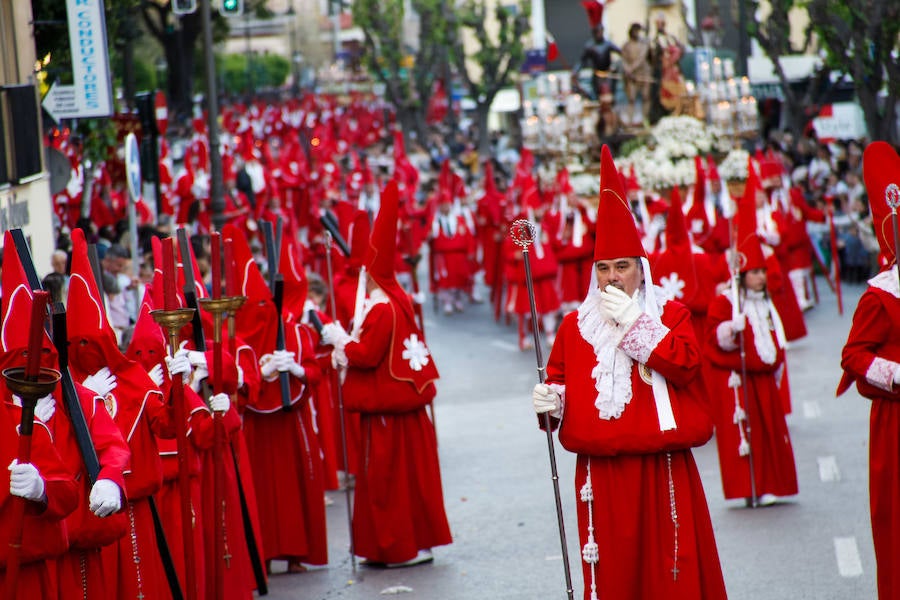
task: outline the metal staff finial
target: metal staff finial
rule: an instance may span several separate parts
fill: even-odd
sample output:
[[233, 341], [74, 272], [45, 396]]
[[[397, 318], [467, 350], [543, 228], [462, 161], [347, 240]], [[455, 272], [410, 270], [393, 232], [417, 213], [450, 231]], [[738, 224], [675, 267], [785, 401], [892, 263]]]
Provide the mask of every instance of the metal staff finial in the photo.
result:
[[894, 211], [900, 206], [900, 186], [894, 183], [890, 183], [885, 189], [885, 200], [888, 206]]
[[535, 225], [528, 220], [524, 219], [516, 219], [511, 225], [509, 229], [510, 236], [514, 243], [525, 250], [535, 242], [536, 230]]
[[[900, 187], [896, 183], [892, 183], [885, 187], [884, 195], [886, 203], [891, 209], [891, 216], [894, 244], [893, 252], [894, 256], [894, 262], [897, 262], [897, 253], [900, 248], [900, 230], [898, 230], [898, 213], [897, 209], [900, 204]], [[898, 270], [898, 282], [900, 282], [900, 270]]]

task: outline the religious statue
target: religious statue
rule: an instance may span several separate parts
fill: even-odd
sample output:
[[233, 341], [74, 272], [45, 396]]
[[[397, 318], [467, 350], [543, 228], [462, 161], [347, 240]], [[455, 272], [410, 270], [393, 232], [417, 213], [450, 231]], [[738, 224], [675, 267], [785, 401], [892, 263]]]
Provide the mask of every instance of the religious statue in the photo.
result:
[[615, 87], [613, 83], [614, 79], [612, 71], [612, 53], [622, 56], [621, 50], [612, 41], [605, 39], [603, 23], [594, 25], [592, 39], [586, 42], [582, 54], [572, 71], [573, 87], [577, 91], [584, 93], [578, 84], [578, 72], [584, 68], [590, 68], [592, 72], [591, 82], [593, 94], [587, 94], [594, 100], [599, 100], [605, 88], [610, 93], [614, 95]]
[[657, 30], [651, 45], [652, 66], [655, 92], [654, 96], [655, 104], [650, 116], [654, 121], [661, 117], [674, 112], [680, 107], [682, 100], [686, 94], [686, 87], [679, 63], [685, 49], [679, 39], [666, 31], [666, 22], [664, 14], [660, 12], [656, 16], [655, 22]]
[[624, 89], [628, 104], [625, 116], [626, 126], [638, 125], [642, 122], [635, 119], [637, 96], [640, 94], [643, 120], [645, 125], [649, 123], [651, 99], [652, 68], [650, 62], [650, 44], [641, 34], [643, 27], [638, 23], [633, 23], [629, 29], [629, 39], [622, 46], [622, 61], [624, 80]]

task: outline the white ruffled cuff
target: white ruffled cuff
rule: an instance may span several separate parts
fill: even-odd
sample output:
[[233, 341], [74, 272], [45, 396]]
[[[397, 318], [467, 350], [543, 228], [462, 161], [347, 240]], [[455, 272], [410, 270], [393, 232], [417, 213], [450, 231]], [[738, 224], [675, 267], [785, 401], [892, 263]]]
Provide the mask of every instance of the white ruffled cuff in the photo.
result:
[[725, 351], [733, 351], [738, 349], [738, 345], [734, 338], [735, 338], [733, 327], [729, 321], [723, 321], [718, 326], [716, 330], [717, 342], [720, 348]]
[[645, 364], [661, 340], [670, 332], [669, 328], [643, 312], [628, 330], [619, 344], [620, 349], [637, 362]]
[[900, 368], [900, 363], [888, 360], [880, 357], [875, 357], [866, 372], [865, 379], [870, 384], [886, 391], [892, 392], [895, 379], [897, 373]]

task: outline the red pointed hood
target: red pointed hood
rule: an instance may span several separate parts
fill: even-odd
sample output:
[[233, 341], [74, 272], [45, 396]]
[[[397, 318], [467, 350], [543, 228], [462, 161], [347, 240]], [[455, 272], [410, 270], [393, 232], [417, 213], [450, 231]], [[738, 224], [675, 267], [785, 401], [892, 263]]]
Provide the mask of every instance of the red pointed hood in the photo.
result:
[[656, 258], [652, 268], [654, 279], [671, 298], [690, 306], [698, 292], [698, 277], [696, 271], [696, 266], [685, 222], [679, 189], [677, 185], [672, 191], [665, 228], [666, 248]]
[[71, 232], [72, 246], [71, 274], [67, 302], [67, 333], [70, 346], [70, 365], [78, 372], [85, 375], [96, 373], [101, 367], [108, 366], [112, 372], [121, 367], [123, 362], [127, 361], [118, 348], [116, 336], [108, 320], [90, 264], [86, 239], [82, 230], [77, 228]]
[[[0, 370], [12, 367], [22, 367], [26, 364], [29, 330], [28, 323], [30, 323], [33, 300], [33, 292], [28, 282], [24, 269], [17, 252], [11, 233], [8, 229], [4, 235], [2, 280], [0, 280], [0, 287], [3, 291], [2, 298], [2, 330], [0, 330]], [[49, 337], [45, 333], [43, 342], [44, 354], [41, 363], [44, 367], [56, 367], [56, 351]]]
[[260, 355], [270, 352], [274, 349], [277, 332], [277, 315], [270, 291], [253, 257], [244, 233], [232, 224], [226, 224], [222, 229], [223, 240], [231, 239], [234, 261], [234, 275], [239, 294], [248, 297], [236, 315], [236, 326], [237, 334]]
[[503, 193], [497, 189], [494, 177], [494, 170], [492, 161], [485, 162], [483, 188], [484, 190], [482, 198], [484, 200], [491, 200], [503, 197]]
[[[162, 328], [153, 318], [150, 313], [155, 307], [151, 288], [156, 287], [151, 284], [146, 288], [135, 327], [125, 355], [130, 359], [136, 362], [148, 371], [158, 364], [163, 364], [166, 356], [166, 338]], [[168, 379], [168, 371], [164, 369], [165, 375]]]
[[707, 217], [705, 202], [706, 202], [706, 175], [702, 165], [702, 160], [698, 155], [695, 160], [696, 177], [693, 194], [693, 201], [686, 215], [687, 228], [690, 233], [695, 236], [701, 235], [708, 231], [709, 227], [709, 221]]
[[350, 226], [350, 230], [349, 237], [351, 254], [346, 263], [346, 267], [356, 270], [363, 266], [368, 250], [371, 227], [368, 213], [365, 211], [358, 211], [355, 216]]
[[596, 225], [596, 240], [593, 261], [608, 260], [625, 257], [647, 257], [640, 239], [621, 180], [608, 146], [602, 145], [601, 154], [600, 189]]
[[[439, 377], [434, 361], [424, 344], [424, 337], [416, 324], [410, 297], [395, 278], [393, 267], [395, 254], [399, 196], [395, 182], [389, 182], [383, 191], [380, 209], [373, 225], [366, 265], [369, 274], [389, 298], [394, 321], [391, 336], [389, 354], [389, 367], [391, 375], [397, 380], [410, 382], [420, 393], [433, 381]], [[426, 364], [416, 363], [412, 357], [421, 355], [422, 348], [427, 357]]]
[[396, 182], [390, 181], [382, 193], [380, 209], [373, 223], [365, 265], [368, 273], [378, 284], [383, 289], [397, 285], [394, 269], [399, 208], [399, 200]]
[[879, 244], [882, 265], [890, 265], [896, 262], [896, 250], [894, 242], [891, 209], [888, 203], [888, 196], [900, 202], [900, 157], [891, 145], [882, 141], [869, 143], [863, 154], [863, 174], [872, 216], [873, 227]]
[[737, 248], [740, 259], [740, 273], [766, 267], [765, 260], [757, 230], [758, 226], [757, 219], [756, 194], [761, 189], [756, 171], [751, 162], [748, 166], [748, 177], [744, 194], [741, 199], [738, 207], [737, 242]]
[[279, 270], [283, 277], [284, 282], [283, 303], [283, 314], [287, 322], [293, 321], [300, 322], [303, 316], [303, 310], [308, 294], [308, 282], [306, 270], [303, 264], [301, 248], [289, 240], [284, 240], [281, 247]]
[[666, 244], [667, 248], [678, 247], [686, 247], [689, 249], [691, 244], [685, 220], [679, 187], [675, 186], [672, 191], [670, 201], [670, 205], [667, 213], [665, 233]]

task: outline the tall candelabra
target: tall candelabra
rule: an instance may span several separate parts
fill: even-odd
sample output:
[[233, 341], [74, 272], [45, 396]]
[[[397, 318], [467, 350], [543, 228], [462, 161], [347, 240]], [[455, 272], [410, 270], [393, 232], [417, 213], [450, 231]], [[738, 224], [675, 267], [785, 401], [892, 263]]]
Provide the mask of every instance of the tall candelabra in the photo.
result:
[[713, 56], [711, 60], [701, 60], [698, 66], [697, 81], [701, 99], [704, 106], [707, 122], [718, 129], [722, 134], [736, 139], [756, 136], [759, 130], [757, 100], [753, 95], [748, 77], [736, 78], [733, 60]]

